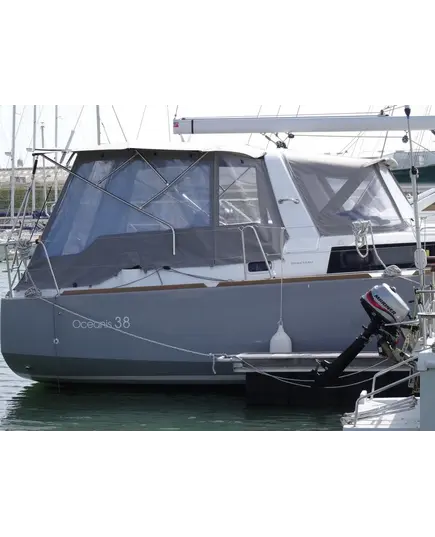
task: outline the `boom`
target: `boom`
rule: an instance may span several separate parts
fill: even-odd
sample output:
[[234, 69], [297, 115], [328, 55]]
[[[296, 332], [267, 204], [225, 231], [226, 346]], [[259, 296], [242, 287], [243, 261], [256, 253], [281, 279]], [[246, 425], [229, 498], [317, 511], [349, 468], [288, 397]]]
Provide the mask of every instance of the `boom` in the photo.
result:
[[[209, 117], [174, 119], [174, 134], [180, 135], [207, 134], [293, 133], [301, 133], [390, 132], [397, 131], [408, 132], [407, 117], [394, 117], [383, 115], [360, 115], [358, 116], [313, 116], [297, 117], [293, 116], [269, 117]], [[435, 116], [417, 116], [411, 118], [411, 126], [414, 131], [435, 131]]]

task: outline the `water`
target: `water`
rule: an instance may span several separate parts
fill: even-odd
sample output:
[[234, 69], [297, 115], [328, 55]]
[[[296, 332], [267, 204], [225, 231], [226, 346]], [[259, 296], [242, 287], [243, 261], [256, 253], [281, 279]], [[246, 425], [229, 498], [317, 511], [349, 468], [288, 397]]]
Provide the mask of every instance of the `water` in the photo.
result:
[[[0, 355], [0, 430], [96, 431], [276, 431], [339, 430], [340, 414], [326, 410], [294, 410], [287, 408], [260, 408], [247, 406], [242, 388], [231, 393], [174, 391], [158, 392], [141, 387], [116, 389], [92, 388], [58, 389], [31, 383], [15, 376], [8, 368]], [[7, 289], [7, 275], [0, 272], [0, 292], [3, 297]], [[1, 270], [6, 269], [3, 263]]]

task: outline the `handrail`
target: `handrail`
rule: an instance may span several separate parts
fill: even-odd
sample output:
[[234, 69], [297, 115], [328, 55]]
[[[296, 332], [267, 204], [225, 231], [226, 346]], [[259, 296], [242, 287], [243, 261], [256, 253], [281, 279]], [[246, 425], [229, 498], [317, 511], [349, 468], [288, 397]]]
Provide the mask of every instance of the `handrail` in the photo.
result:
[[419, 312], [418, 315], [418, 319], [419, 317], [421, 324], [422, 322], [422, 329], [424, 341], [424, 345], [426, 346], [429, 332], [431, 329], [433, 333], [433, 329], [435, 320], [435, 312]]
[[[413, 362], [415, 362], [415, 357], [410, 357], [405, 361], [398, 363], [391, 367], [387, 369], [385, 369], [379, 372], [374, 376], [372, 386], [372, 394], [376, 391], [376, 383], [379, 378], [398, 369], [400, 369], [402, 366], [407, 365]], [[372, 395], [370, 393], [371, 397], [369, 398], [371, 398], [375, 397]]]
[[9, 246], [8, 242], [1, 246], [3, 246], [5, 250], [5, 258], [7, 269], [9, 288], [10, 298], [13, 298], [13, 286], [11, 270], [9, 259], [9, 254], [8, 250]]
[[420, 377], [420, 371], [404, 379], [401, 379], [385, 387], [381, 388], [370, 394], [365, 395], [360, 397], [357, 402], [356, 405], [354, 420], [354, 426], [356, 427], [358, 423], [359, 416], [360, 410], [360, 403], [363, 401], [385, 392], [394, 387], [401, 385], [414, 379]]
[[245, 231], [250, 228], [254, 233], [258, 242], [261, 251], [269, 273], [271, 279], [275, 279], [267, 257], [260, 238], [256, 229], [254, 225], [248, 225], [240, 228], [242, 237], [242, 244], [244, 263], [245, 276], [245, 280], [249, 279], [248, 278], [248, 272], [246, 252]]
[[[16, 263], [18, 256], [19, 258], [18, 251], [20, 247], [20, 240], [10, 241], [10, 240], [1, 246], [5, 249], [5, 260], [7, 269], [9, 289], [9, 296], [13, 299], [13, 289], [18, 278], [21, 278], [21, 265], [24, 264], [26, 269], [24, 272], [25, 274], [27, 270], [27, 265], [23, 256], [20, 261], [17, 265]], [[9, 249], [13, 247], [15, 248], [13, 259], [11, 265], [10, 261]], [[14, 274], [13, 278], [12, 276], [13, 272]]]
[[50, 259], [48, 252], [45, 245], [42, 240], [38, 240], [36, 244], [40, 244], [43, 247], [47, 260], [52, 277], [57, 291], [57, 295], [55, 296], [60, 296], [60, 290], [54, 272]]
[[[10, 267], [9, 258], [7, 252], [7, 248], [14, 245], [17, 249], [18, 242], [10, 242], [5, 245], [6, 253], [6, 260], [10, 293], [10, 298], [13, 298], [13, 289], [15, 281], [15, 277], [13, 283], [12, 279], [12, 275], [11, 275], [13, 267]], [[37, 240], [35, 244], [41, 245], [44, 251], [47, 261], [55, 286], [57, 293], [57, 297], [61, 295], [60, 290], [54, 271], [47, 249], [45, 245], [42, 240]], [[30, 275], [26, 264], [26, 274]], [[19, 273], [19, 266], [18, 271]]]

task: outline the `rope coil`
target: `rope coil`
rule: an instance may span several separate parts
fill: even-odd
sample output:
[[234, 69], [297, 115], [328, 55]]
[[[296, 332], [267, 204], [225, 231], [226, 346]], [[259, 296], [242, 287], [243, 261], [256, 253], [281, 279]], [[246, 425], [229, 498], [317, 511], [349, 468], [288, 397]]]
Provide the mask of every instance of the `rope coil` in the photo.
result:
[[[383, 274], [384, 278], [395, 278], [402, 277], [402, 270], [396, 265], [387, 266], [382, 259], [378, 251], [375, 240], [373, 226], [371, 221], [358, 221], [352, 223], [355, 240], [356, 249], [359, 256], [364, 260], [368, 259], [372, 248], [377, 259], [384, 269], [384, 273]], [[372, 246], [369, 245], [369, 236], [372, 240]]]

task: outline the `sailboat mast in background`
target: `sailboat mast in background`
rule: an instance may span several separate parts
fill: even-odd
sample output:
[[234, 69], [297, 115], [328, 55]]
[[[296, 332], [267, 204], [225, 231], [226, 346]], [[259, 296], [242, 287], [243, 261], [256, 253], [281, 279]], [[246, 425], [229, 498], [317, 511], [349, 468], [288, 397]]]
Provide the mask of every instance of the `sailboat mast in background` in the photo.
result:
[[[46, 174], [46, 170], [45, 159], [43, 159], [43, 202], [46, 203], [47, 199], [47, 191]], [[45, 126], [43, 122], [41, 125], [41, 148], [45, 150]]]
[[101, 122], [100, 105], [96, 105], [96, 109], [97, 125], [97, 143], [99, 147], [101, 144]]
[[13, 105], [12, 114], [12, 140], [11, 157], [12, 161], [11, 180], [11, 218], [13, 219], [15, 216], [15, 191], [16, 187], [15, 166], [16, 140], [16, 105]]
[[[58, 122], [59, 118], [58, 111], [58, 105], [55, 105], [55, 149], [58, 149]], [[58, 170], [56, 167], [54, 179], [55, 202], [56, 204], [58, 200]], [[56, 151], [55, 157], [55, 161], [58, 162], [58, 154]]]
[[[33, 141], [32, 145], [33, 153], [34, 154], [36, 150], [37, 132], [37, 105], [33, 105]], [[32, 214], [34, 214], [36, 210], [36, 180], [33, 180], [32, 187]], [[33, 163], [35, 166], [35, 162], [36, 158], [34, 155], [33, 159]]]

